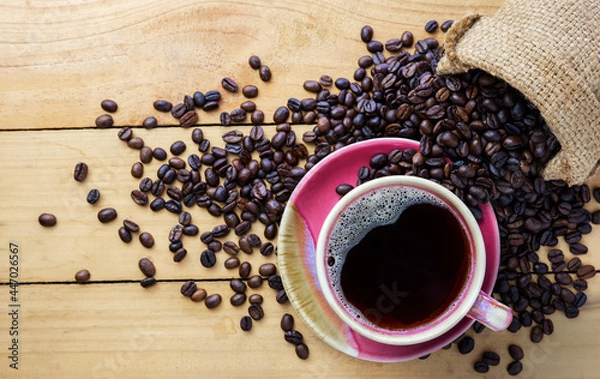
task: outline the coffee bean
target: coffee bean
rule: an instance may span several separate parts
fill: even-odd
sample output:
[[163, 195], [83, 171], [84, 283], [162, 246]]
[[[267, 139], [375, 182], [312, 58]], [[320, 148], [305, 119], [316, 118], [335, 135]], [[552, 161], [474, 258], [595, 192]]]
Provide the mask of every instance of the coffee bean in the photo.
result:
[[125, 219], [123, 222], [123, 227], [127, 229], [130, 232], [135, 233], [139, 232], [139, 225], [131, 220]]
[[[196, 124], [198, 120], [198, 114], [195, 110], [190, 110], [183, 114], [179, 119], [180, 126], [187, 128], [192, 126]], [[206, 110], [209, 108], [208, 103], [204, 105], [203, 109]]]
[[467, 354], [471, 352], [474, 348], [474, 339], [470, 337], [467, 336], [462, 339], [458, 344], [458, 348], [460, 353], [463, 354]]
[[237, 84], [233, 79], [227, 77], [222, 79], [221, 84], [222, 86], [226, 91], [234, 93], [238, 91], [238, 87], [239, 88]]
[[197, 289], [197, 284], [193, 281], [187, 281], [182, 284], [182, 285], [180, 289], [180, 293], [184, 296], [186, 297], [190, 297], [194, 294]]
[[280, 107], [275, 110], [275, 111], [273, 115], [273, 121], [277, 124], [283, 123], [286, 122], [289, 116], [289, 111], [287, 107]]
[[132, 137], [133, 135], [132, 129], [129, 127], [122, 127], [117, 134], [117, 135], [120, 140], [128, 142]]
[[282, 316], [280, 324], [281, 329], [285, 332], [293, 330], [294, 323], [294, 319], [292, 315], [288, 313], [286, 313]]
[[578, 278], [581, 279], [589, 279], [595, 276], [596, 274], [596, 270], [594, 266], [592, 265], [584, 265], [579, 268], [576, 273]]
[[252, 304], [248, 309], [248, 313], [251, 318], [256, 321], [261, 320], [264, 316], [264, 311], [261, 305], [259, 304]]
[[128, 229], [124, 227], [120, 227], [118, 231], [118, 234], [120, 238], [123, 242], [128, 243], [132, 241], [132, 237], [131, 233]]
[[294, 345], [298, 345], [302, 343], [303, 343], [303, 335], [298, 331], [294, 330], [284, 331], [284, 339], [288, 342]]
[[155, 278], [151, 277], [146, 277], [140, 281], [140, 285], [144, 288], [147, 288], [152, 286], [156, 284], [157, 282], [157, 280]]
[[244, 262], [242, 262], [239, 266], [239, 273], [240, 277], [245, 279], [248, 278], [252, 268], [250, 263], [246, 261]]
[[160, 198], [155, 198], [150, 204], [150, 209], [155, 212], [161, 210], [165, 208], [165, 203], [164, 199]]
[[254, 98], [258, 96], [258, 89], [256, 86], [252, 85], [247, 85], [243, 87], [242, 90], [243, 95], [247, 98]]
[[246, 291], [246, 284], [242, 281], [239, 279], [232, 279], [230, 282], [230, 287], [234, 292], [238, 293], [242, 293]]
[[[131, 197], [134, 202], [138, 205], [143, 206], [147, 205], [148, 201], [148, 197], [145, 193], [141, 191], [136, 189], [131, 192]], [[109, 222], [107, 221], [102, 221], [101, 219], [101, 222]], [[116, 213], [115, 216], [116, 218]]]
[[259, 294], [254, 294], [250, 296], [249, 299], [250, 304], [262, 304], [263, 302], [263, 297]]
[[201, 265], [208, 268], [213, 267], [216, 263], [216, 259], [215, 252], [209, 249], [202, 251], [200, 258]]
[[139, 268], [142, 273], [147, 277], [152, 277], [156, 274], [156, 270], [155, 266], [152, 261], [147, 258], [143, 258], [139, 260], [138, 265]]
[[439, 25], [437, 21], [435, 20], [431, 20], [427, 22], [425, 26], [425, 31], [429, 33], [433, 33], [437, 30]]
[[596, 210], [598, 211], [594, 211], [591, 215], [591, 222], [596, 225], [600, 224], [600, 210]]
[[201, 302], [205, 300], [207, 296], [207, 292], [205, 289], [201, 288], [196, 288], [196, 289], [190, 297], [192, 301], [197, 302]]
[[139, 235], [139, 240], [143, 247], [150, 248], [154, 246], [154, 240], [153, 236], [149, 233], [148, 232], [144, 232]]
[[265, 242], [265, 243], [261, 245], [259, 250], [262, 256], [270, 256], [274, 251], [274, 245], [270, 242]]
[[212, 233], [215, 238], [218, 238], [223, 237], [229, 234], [230, 230], [230, 229], [227, 225], [223, 224], [215, 226], [212, 230]]
[[267, 82], [270, 81], [272, 76], [271, 71], [269, 67], [265, 65], [261, 65], [259, 69], [259, 74], [260, 78], [263, 82]]
[[244, 293], [236, 293], [230, 297], [230, 304], [233, 306], [239, 306], [245, 303], [247, 298], [247, 295]]
[[180, 248], [176, 250], [173, 256], [173, 261], [176, 262], [181, 262], [187, 255], [187, 250], [184, 248]]
[[386, 41], [384, 45], [386, 50], [390, 52], [398, 52], [400, 51], [402, 47], [402, 43], [401, 39], [397, 38], [393, 38]]
[[262, 264], [259, 268], [259, 274], [264, 277], [268, 277], [276, 273], [276, 268], [275, 264], [271, 263], [264, 263], [266, 264]]
[[500, 356], [495, 352], [489, 351], [487, 351], [483, 353], [482, 360], [490, 366], [495, 366], [499, 365], [500, 361]]
[[135, 178], [140, 178], [143, 176], [144, 168], [142, 164], [143, 163], [137, 162], [135, 163], [134, 163], [131, 169], [131, 175]]
[[171, 111], [173, 107], [172, 103], [166, 100], [158, 100], [154, 101], [153, 106], [157, 111], [164, 112], [169, 112]]
[[180, 240], [183, 234], [183, 229], [181, 225], [176, 225], [174, 226], [173, 226], [169, 233], [169, 237], [168, 237], [170, 242], [175, 242]]
[[101, 108], [105, 111], [111, 113], [113, 113], [117, 111], [118, 110], [118, 106], [116, 102], [112, 100], [108, 99], [106, 99], [101, 102]]
[[454, 20], [446, 20], [441, 24], [440, 28], [442, 32], [446, 33], [454, 23]]
[[523, 359], [524, 355], [523, 349], [519, 346], [514, 344], [510, 344], [508, 348], [508, 351], [510, 355], [515, 361], [519, 361]]
[[56, 225], [57, 221], [57, 220], [56, 216], [50, 213], [43, 213], [39, 215], [38, 220], [38, 221], [42, 226], [47, 227], [52, 227]]
[[283, 286], [281, 278], [279, 275], [271, 275], [268, 279], [268, 283], [270, 288], [277, 290], [282, 290], [283, 288]]
[[250, 317], [246, 315], [242, 317], [240, 321], [240, 328], [244, 331], [250, 331], [252, 327], [253, 322], [251, 317]]
[[279, 291], [276, 296], [276, 300], [279, 304], [283, 304], [287, 303], [289, 299], [285, 290], [283, 289]]
[[303, 343], [302, 343], [295, 345], [295, 350], [296, 354], [300, 359], [305, 360], [308, 358], [309, 354], [309, 350], [307, 345]]
[[262, 284], [263, 280], [261, 276], [257, 275], [256, 275], [249, 277], [247, 283], [250, 288], [254, 289], [259, 288]]
[[512, 361], [507, 367], [507, 371], [509, 375], [514, 376], [518, 375], [522, 371], [523, 367], [521, 362], [519, 361]]
[[91, 275], [89, 271], [84, 269], [77, 272], [74, 277], [76, 282], [79, 283], [85, 283], [89, 281], [91, 276]]
[[487, 373], [489, 370], [489, 365], [486, 363], [482, 361], [479, 361], [474, 364], [474, 370], [479, 373]]
[[149, 164], [152, 160], [153, 156], [153, 150], [149, 146], [145, 146], [141, 148], [139, 153], [140, 161], [145, 164]]
[[368, 43], [371, 41], [374, 32], [372, 27], [370, 25], [366, 25], [362, 27], [360, 34], [361, 40], [366, 43]]
[[81, 182], [85, 180], [87, 176], [88, 172], [88, 166], [85, 162], [80, 162], [75, 165], [73, 176], [75, 180]]
[[112, 221], [116, 219], [117, 215], [117, 211], [113, 208], [105, 208], [101, 210], [100, 210], [97, 215], [98, 220], [102, 223], [107, 223]]
[[414, 39], [413, 35], [410, 31], [406, 31], [402, 34], [401, 39], [402, 43], [404, 47], [411, 47], [413, 44]]
[[96, 126], [100, 128], [108, 128], [113, 126], [114, 122], [113, 117], [107, 113], [96, 118], [95, 123]]
[[261, 66], [261, 61], [259, 57], [255, 55], [251, 55], [253, 56], [250, 56], [248, 62], [251, 68], [256, 70], [260, 68]]
[[212, 309], [216, 308], [217, 307], [221, 304], [222, 300], [222, 298], [220, 294], [214, 294], [207, 296], [204, 301], [205, 304], [207, 308]]
[[541, 326], [537, 325], [531, 329], [530, 338], [530, 340], [535, 343], [538, 343], [542, 341], [543, 337], [543, 331]]
[[155, 128], [158, 124], [158, 122], [156, 118], [152, 116], [148, 116], [150, 117], [145, 118], [142, 124], [144, 128], [149, 129]]
[[240, 266], [240, 262], [238, 258], [234, 257], [230, 257], [232, 258], [228, 258], [224, 263], [224, 267], [227, 269], [231, 269], [236, 268]]
[[141, 138], [137, 137], [133, 137], [127, 141], [127, 146], [132, 149], [139, 150], [144, 146], [144, 140]]
[[587, 254], [588, 250], [587, 246], [584, 245], [580, 243], [574, 243], [570, 245], [570, 249], [569, 247], [571, 253], [577, 255]]

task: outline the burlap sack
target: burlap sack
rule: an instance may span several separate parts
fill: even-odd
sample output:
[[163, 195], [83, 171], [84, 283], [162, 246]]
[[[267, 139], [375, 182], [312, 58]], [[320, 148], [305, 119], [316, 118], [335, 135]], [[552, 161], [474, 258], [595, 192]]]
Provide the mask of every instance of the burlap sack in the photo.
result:
[[438, 73], [442, 75], [463, 72], [473, 68], [479, 68], [504, 80], [525, 95], [540, 111], [549, 126], [560, 142], [563, 149], [547, 165], [543, 175], [545, 179], [564, 179], [570, 184], [579, 184], [595, 173], [600, 154], [600, 3], [596, 0], [509, 0], [491, 17], [477, 14], [467, 16], [453, 25], [446, 35], [445, 46], [445, 55], [439, 62]]

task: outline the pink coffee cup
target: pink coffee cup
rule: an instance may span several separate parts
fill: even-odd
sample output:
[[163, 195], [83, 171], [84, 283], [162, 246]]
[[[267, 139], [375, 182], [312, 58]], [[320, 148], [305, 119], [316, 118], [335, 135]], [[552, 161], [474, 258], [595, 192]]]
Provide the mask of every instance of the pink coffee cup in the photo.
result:
[[426, 179], [408, 176], [390, 176], [372, 180], [357, 187], [342, 197], [329, 213], [319, 234], [316, 251], [316, 264], [317, 278], [325, 299], [336, 315], [353, 330], [371, 340], [391, 345], [411, 345], [429, 341], [449, 331], [465, 317], [473, 318], [495, 331], [505, 330], [512, 321], [512, 310], [492, 298], [481, 290], [486, 268], [486, 252], [480, 229], [472, 213], [458, 197], [442, 186]]

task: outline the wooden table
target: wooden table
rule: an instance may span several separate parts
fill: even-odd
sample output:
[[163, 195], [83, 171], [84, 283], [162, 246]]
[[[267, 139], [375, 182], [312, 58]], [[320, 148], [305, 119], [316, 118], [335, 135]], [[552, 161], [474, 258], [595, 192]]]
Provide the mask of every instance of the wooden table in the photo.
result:
[[[358, 35], [363, 24], [371, 24], [379, 41], [400, 36], [404, 30], [413, 30], [417, 37], [424, 37], [423, 25], [430, 19], [456, 19], [471, 11], [494, 13], [503, 0], [266, 1], [170, 2], [152, 0], [118, 1], [62, 1], [4, 3], [0, 15], [0, 227], [1, 258], [0, 377], [259, 377], [462, 377], [473, 375], [472, 366], [485, 349], [497, 350], [502, 356], [502, 365], [491, 369], [489, 376], [504, 376], [509, 359], [506, 348], [510, 342], [527, 346], [523, 377], [598, 377], [596, 361], [600, 345], [600, 293], [596, 281], [590, 280], [589, 299], [578, 320], [567, 320], [561, 313], [553, 316], [556, 331], [537, 346], [528, 342], [528, 328], [516, 334], [484, 332], [476, 337], [476, 351], [462, 357], [455, 348], [433, 354], [429, 359], [389, 364], [367, 362], [345, 356], [322, 342], [296, 316], [296, 328], [304, 335], [312, 355], [305, 362], [297, 358], [278, 326], [283, 312], [295, 314], [291, 305], [278, 305], [266, 284], [256, 292], [265, 295], [265, 316], [248, 334], [241, 331], [238, 323], [246, 308], [229, 305], [229, 280], [238, 273], [223, 268], [223, 253], [214, 269], [203, 269], [198, 259], [202, 246], [197, 238], [187, 238], [188, 258], [175, 264], [167, 248], [167, 233], [177, 221], [174, 216], [134, 205], [128, 194], [139, 184], [128, 172], [139, 155], [116, 138], [117, 126], [128, 125], [151, 146], [167, 147], [178, 138], [190, 142], [190, 130], [174, 126], [146, 130], [140, 127], [143, 118], [154, 114], [162, 125], [174, 124], [171, 116], [155, 112], [151, 103], [160, 97], [179, 103], [185, 94], [219, 88], [221, 79], [228, 76], [244, 84], [257, 84], [261, 93], [256, 101], [268, 117], [291, 96], [309, 96], [301, 87], [305, 79], [317, 79], [322, 74], [351, 77], [359, 57], [367, 52]], [[178, 294], [181, 283], [192, 278], [210, 293], [222, 293], [224, 303], [213, 311]], [[129, 217], [157, 238], [153, 249], [145, 249], [136, 241], [127, 246], [117, 238], [118, 224]], [[93, 120], [102, 113], [99, 103], [109, 97], [120, 104], [113, 129], [97, 129]], [[139, 286], [138, 259], [148, 256], [156, 263], [158, 284], [146, 290]], [[199, 122], [208, 138], [218, 142], [224, 129], [218, 125], [218, 112], [201, 113]], [[258, 54], [273, 72], [273, 81], [264, 84], [246, 62], [251, 54]], [[599, 232], [584, 237], [590, 251], [584, 260], [600, 268]], [[98, 208], [113, 205], [119, 212], [118, 220], [105, 226], [95, 219]], [[86, 182], [75, 182], [72, 177], [74, 164], [84, 160], [91, 168]], [[196, 210], [193, 221], [205, 231], [220, 220]], [[56, 228], [42, 228], [36, 220], [41, 212], [52, 212], [59, 218]], [[242, 94], [226, 94], [220, 108], [228, 111], [241, 104]], [[74, 284], [73, 274], [84, 267], [92, 273], [92, 281], [85, 285]], [[84, 199], [91, 187], [102, 191], [101, 202], [91, 207]], [[13, 299], [9, 282], [12, 267], [18, 267], [18, 291]], [[244, 257], [255, 267], [276, 259], [255, 254]], [[10, 247], [18, 247], [18, 262], [10, 259]], [[10, 367], [15, 350], [18, 354], [18, 371]], [[157, 161], [146, 168], [153, 176]], [[589, 181], [592, 186], [600, 184], [600, 176]], [[298, 134], [308, 128], [297, 126]]]

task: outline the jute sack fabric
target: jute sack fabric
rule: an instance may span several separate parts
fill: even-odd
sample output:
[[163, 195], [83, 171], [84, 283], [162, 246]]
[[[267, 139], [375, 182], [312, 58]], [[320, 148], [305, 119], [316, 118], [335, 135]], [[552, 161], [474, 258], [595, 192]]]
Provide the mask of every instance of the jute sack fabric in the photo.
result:
[[445, 56], [440, 60], [437, 70], [440, 75], [454, 74], [478, 68], [502, 79], [518, 90], [539, 109], [546, 122], [561, 144], [562, 149], [548, 164], [543, 173], [544, 179], [563, 179], [570, 184], [579, 184], [595, 173], [600, 157], [600, 0], [509, 0], [492, 16], [477, 14], [469, 15], [454, 24], [445, 36]]

